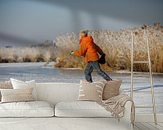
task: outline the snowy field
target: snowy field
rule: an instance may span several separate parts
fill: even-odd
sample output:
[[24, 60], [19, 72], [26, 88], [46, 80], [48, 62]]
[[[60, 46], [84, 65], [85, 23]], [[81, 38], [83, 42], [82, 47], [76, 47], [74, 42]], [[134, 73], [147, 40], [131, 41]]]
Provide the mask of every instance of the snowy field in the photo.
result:
[[[57, 69], [52, 67], [53, 63], [49, 64], [50, 65], [45, 66], [45, 63], [13, 63], [7, 64], [9, 63], [2, 63], [4, 64], [0, 64], [0, 81], [9, 80], [9, 78], [14, 78], [22, 80], [36, 80], [36, 82], [62, 82], [75, 83], [79, 83], [81, 79], [84, 79], [83, 71], [79, 69]], [[134, 98], [135, 102], [136, 105], [151, 104], [150, 89], [150, 85], [148, 76], [147, 72], [143, 74], [136, 74], [136, 78], [134, 80], [135, 90], [135, 94]], [[163, 74], [155, 74], [153, 75], [154, 83], [155, 93], [157, 109], [157, 113], [163, 113]], [[114, 79], [119, 79], [123, 81], [121, 88], [127, 93], [129, 93], [130, 89], [130, 73], [120, 71], [120, 72], [117, 73], [113, 72], [108, 74]], [[150, 109], [143, 109], [139, 110], [137, 109], [138, 112], [143, 112], [149, 113], [153, 111]], [[101, 77], [97, 76], [96, 73], [93, 73], [93, 80], [96, 81], [101, 79]]]

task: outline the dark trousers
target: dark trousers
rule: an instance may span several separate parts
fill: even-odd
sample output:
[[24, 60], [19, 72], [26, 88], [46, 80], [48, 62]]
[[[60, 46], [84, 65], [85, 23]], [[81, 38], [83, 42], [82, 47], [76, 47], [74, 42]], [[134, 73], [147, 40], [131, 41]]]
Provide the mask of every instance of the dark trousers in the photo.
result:
[[103, 71], [102, 71], [98, 62], [99, 61], [92, 61], [88, 62], [84, 72], [85, 74], [85, 78], [88, 82], [92, 82], [92, 78], [91, 74], [93, 71], [95, 69], [98, 75], [102, 76], [105, 80], [110, 81], [108, 80], [113, 80], [108, 76], [110, 75], [108, 75]]

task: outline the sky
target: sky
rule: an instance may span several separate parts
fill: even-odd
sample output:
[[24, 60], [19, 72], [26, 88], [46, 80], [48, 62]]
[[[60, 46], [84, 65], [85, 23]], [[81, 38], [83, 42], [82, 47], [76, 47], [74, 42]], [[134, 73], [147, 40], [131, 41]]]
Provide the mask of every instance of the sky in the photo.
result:
[[47, 40], [55, 40], [56, 36], [69, 32], [78, 32], [82, 29], [87, 29], [91, 30], [104, 29], [117, 30], [137, 26], [143, 25], [144, 23], [148, 24], [152, 24], [156, 22], [163, 24], [163, 16], [161, 12], [163, 12], [163, 0], [0, 0], [0, 38], [3, 37], [3, 39], [12, 37], [14, 39], [28, 40], [40, 42]]

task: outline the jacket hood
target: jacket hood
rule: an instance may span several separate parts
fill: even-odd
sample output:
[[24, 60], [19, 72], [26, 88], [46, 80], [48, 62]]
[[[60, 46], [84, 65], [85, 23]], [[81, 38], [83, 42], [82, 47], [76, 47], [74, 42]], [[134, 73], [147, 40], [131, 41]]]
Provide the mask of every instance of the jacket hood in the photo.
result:
[[82, 37], [82, 39], [81, 40], [85, 42], [89, 42], [93, 43], [93, 39], [92, 36], [85, 36], [87, 37]]

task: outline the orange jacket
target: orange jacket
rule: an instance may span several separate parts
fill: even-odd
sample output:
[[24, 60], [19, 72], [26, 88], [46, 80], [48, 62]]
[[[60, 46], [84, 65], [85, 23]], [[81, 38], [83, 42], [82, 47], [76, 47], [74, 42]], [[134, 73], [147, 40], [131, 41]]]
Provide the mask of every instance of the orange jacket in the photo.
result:
[[95, 44], [93, 40], [92, 36], [84, 36], [86, 37], [82, 37], [80, 40], [80, 49], [74, 52], [74, 55], [79, 56], [83, 56], [85, 58], [85, 62], [94, 61], [100, 60], [99, 59], [99, 57], [98, 52], [100, 55], [104, 53], [103, 52], [100, 47]]

